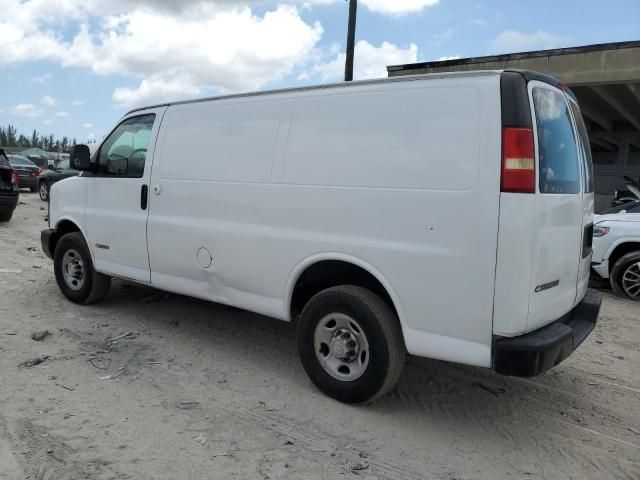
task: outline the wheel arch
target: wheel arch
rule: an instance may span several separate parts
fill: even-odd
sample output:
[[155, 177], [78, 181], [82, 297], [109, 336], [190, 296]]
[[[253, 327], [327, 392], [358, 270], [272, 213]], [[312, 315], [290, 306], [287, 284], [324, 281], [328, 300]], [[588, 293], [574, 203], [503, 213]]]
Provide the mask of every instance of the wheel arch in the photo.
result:
[[56, 234], [51, 238], [50, 251], [54, 254], [57, 243], [61, 237], [69, 233], [78, 232], [82, 235], [88, 247], [91, 256], [93, 261], [93, 251], [82, 228], [79, 227], [79, 223], [76, 219], [67, 217], [66, 216], [57, 220], [54, 229]]
[[618, 240], [615, 244], [611, 246], [606, 258], [608, 258], [608, 262], [609, 274], [611, 274], [613, 267], [618, 260], [623, 256], [631, 252], [636, 251], [640, 251], [640, 237], [635, 237], [633, 238], [626, 238]]
[[[332, 253], [328, 252], [311, 256], [299, 263], [289, 276], [285, 296], [286, 301], [285, 305], [287, 318], [293, 320], [307, 301], [314, 295], [320, 291], [337, 285], [352, 284], [368, 288], [381, 296], [396, 314], [401, 327], [405, 325], [402, 310], [397, 296], [389, 282], [379, 270], [372, 265], [357, 257], [341, 253]], [[312, 281], [311, 286], [305, 289], [305, 283], [310, 277]]]

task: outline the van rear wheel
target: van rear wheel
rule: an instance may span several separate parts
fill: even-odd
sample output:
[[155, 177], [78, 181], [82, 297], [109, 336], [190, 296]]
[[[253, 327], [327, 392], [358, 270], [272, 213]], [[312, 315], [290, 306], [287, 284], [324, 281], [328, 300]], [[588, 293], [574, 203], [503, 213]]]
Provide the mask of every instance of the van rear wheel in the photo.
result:
[[640, 301], [640, 251], [634, 251], [625, 255], [618, 259], [611, 270], [610, 279], [613, 291], [620, 296], [629, 298], [636, 301]]
[[301, 315], [298, 328], [298, 350], [305, 370], [313, 382], [323, 393], [342, 402], [354, 404], [370, 402], [383, 395], [395, 385], [400, 376], [405, 360], [405, 348], [398, 320], [391, 308], [376, 294], [362, 287], [346, 285], [327, 289], [317, 294], [306, 304]]
[[85, 305], [97, 302], [107, 295], [110, 285], [111, 278], [95, 271], [89, 250], [81, 233], [74, 232], [64, 235], [57, 243], [54, 255], [54, 270], [57, 283], [62, 293], [72, 302]]

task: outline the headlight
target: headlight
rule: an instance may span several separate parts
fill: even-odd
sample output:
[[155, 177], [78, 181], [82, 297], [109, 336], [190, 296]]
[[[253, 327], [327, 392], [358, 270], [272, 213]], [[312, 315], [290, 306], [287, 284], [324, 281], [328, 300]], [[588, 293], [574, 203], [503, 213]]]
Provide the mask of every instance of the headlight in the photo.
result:
[[600, 226], [594, 226], [593, 232], [593, 236], [596, 237], [602, 237], [608, 234], [610, 230], [610, 227]]

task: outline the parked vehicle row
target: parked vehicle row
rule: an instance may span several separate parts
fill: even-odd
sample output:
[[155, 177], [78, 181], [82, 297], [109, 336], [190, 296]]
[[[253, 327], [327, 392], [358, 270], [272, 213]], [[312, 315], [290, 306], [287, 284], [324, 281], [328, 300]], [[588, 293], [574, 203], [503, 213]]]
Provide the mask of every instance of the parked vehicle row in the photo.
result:
[[51, 186], [61, 180], [71, 177], [79, 175], [79, 171], [70, 167], [70, 159], [66, 158], [61, 160], [56, 161], [52, 167], [46, 170], [41, 171], [41, 172], [37, 178], [36, 188], [42, 201], [49, 201], [49, 193]]
[[9, 164], [19, 173], [19, 188], [28, 188], [33, 192], [35, 192], [37, 188], [37, 182], [38, 176], [43, 170], [26, 157], [18, 155], [8, 155]]
[[5, 222], [10, 221], [12, 217], [19, 200], [19, 174], [11, 165], [7, 156], [4, 151], [0, 148], [0, 222]]
[[74, 147], [71, 166], [88, 174], [56, 183], [50, 191], [50, 228], [42, 232], [42, 249], [53, 261], [57, 284], [68, 300], [87, 305], [106, 296], [112, 276], [237, 307], [287, 321], [298, 319], [298, 350], [305, 370], [318, 388], [330, 396], [348, 403], [367, 402], [387, 392], [399, 378], [407, 354], [491, 368], [504, 375], [533, 376], [548, 370], [570, 355], [595, 328], [601, 297], [587, 290], [591, 262], [594, 199], [592, 165], [586, 130], [575, 98], [551, 77], [523, 70], [428, 75], [163, 104], [129, 112], [91, 156], [87, 146]]
[[18, 188], [27, 188], [34, 192], [38, 191], [41, 200], [48, 201], [49, 197], [49, 191], [52, 185], [59, 181], [70, 177], [79, 175], [79, 171], [75, 170], [70, 167], [70, 160], [67, 158], [55, 161], [54, 164], [45, 169], [38, 166], [28, 158], [18, 155], [10, 154], [5, 157], [9, 167], [11, 167], [18, 173], [19, 181]]

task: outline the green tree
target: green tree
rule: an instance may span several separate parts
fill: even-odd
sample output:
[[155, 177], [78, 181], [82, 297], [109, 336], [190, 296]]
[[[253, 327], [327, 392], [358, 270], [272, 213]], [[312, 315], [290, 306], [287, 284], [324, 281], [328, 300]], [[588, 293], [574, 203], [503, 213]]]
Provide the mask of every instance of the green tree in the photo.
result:
[[25, 135], [21, 134], [18, 137], [16, 143], [18, 144], [15, 146], [26, 148], [30, 146], [30, 142], [28, 138]]
[[33, 148], [35, 148], [39, 147], [40, 143], [39, 135], [37, 131], [37, 130], [34, 129], [31, 136], [31, 142], [30, 146]]
[[17, 146], [17, 131], [15, 127], [13, 125], [9, 124], [6, 129], [7, 143], [6, 147], [7, 146], [9, 147], [13, 147]]

